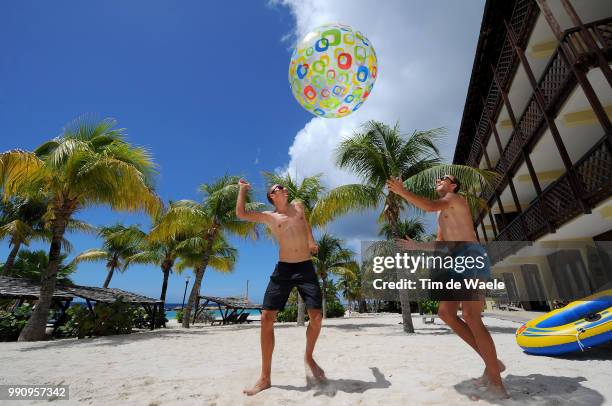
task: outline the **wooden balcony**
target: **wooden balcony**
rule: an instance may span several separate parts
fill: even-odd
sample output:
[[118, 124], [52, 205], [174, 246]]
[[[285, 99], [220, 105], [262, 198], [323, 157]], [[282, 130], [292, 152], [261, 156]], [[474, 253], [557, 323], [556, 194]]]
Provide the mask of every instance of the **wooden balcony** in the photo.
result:
[[[492, 252], [492, 261], [495, 263], [519, 249], [529, 241], [534, 241], [548, 232], [549, 226], [558, 228], [582, 212], [580, 205], [574, 198], [569, 183], [567, 173], [545, 188], [540, 197], [533, 200], [523, 212], [501, 230], [494, 241], [514, 241], [518, 244], [501, 244]], [[612, 134], [607, 134], [588, 151], [573, 167], [584, 187], [585, 199], [594, 206], [602, 202], [610, 196], [612, 189], [612, 144], [610, 140]]]
[[[489, 115], [494, 118], [501, 108], [502, 102], [501, 94], [498, 87], [494, 81], [491, 81], [485, 102], [477, 126], [477, 131], [474, 138], [469, 156], [466, 163], [468, 165], [477, 167], [480, 156], [482, 152], [480, 146], [481, 142], [487, 141], [490, 129], [489, 122]], [[534, 0], [519, 0], [516, 4], [510, 20], [510, 25], [519, 38], [519, 42], [524, 46], [526, 43], [531, 29], [532, 29], [539, 10]], [[518, 58], [507, 35], [495, 68], [495, 71], [499, 79], [501, 86], [506, 87], [516, 71], [519, 64]]]
[[[562, 39], [571, 50], [570, 55], [567, 59], [558, 47], [548, 63], [538, 82], [538, 87], [543, 96], [545, 104], [545, 112], [538, 105], [534, 93], [517, 122], [517, 127], [513, 131], [494, 169], [499, 173], [514, 173], [515, 169], [522, 163], [522, 149], [536, 144], [546, 128], [545, 113], [551, 117], [556, 117], [565, 101], [576, 84], [576, 79], [569, 64], [588, 64], [588, 66], [595, 64], [596, 58], [584, 43], [582, 37], [578, 35], [578, 27], [566, 31]], [[540, 212], [555, 213], [560, 209], [564, 216], [572, 216], [565, 207], [560, 207], [571, 203], [555, 202], [555, 198], [564, 199], [571, 202], [572, 207], [577, 206], [576, 198], [572, 195], [568, 178], [563, 178], [562, 183], [556, 190], [556, 194], [552, 194], [547, 197], [548, 203], [546, 207], [538, 212], [534, 207], [525, 211], [530, 221], [534, 221], [540, 217]], [[608, 59], [612, 61], [612, 17], [590, 23], [585, 26], [597, 45]], [[485, 199], [490, 207], [494, 204], [494, 189], [499, 195], [507, 185], [509, 177], [500, 177], [497, 184], [483, 192], [481, 197]], [[513, 229], [508, 229], [504, 234], [502, 229], [497, 238], [509, 239], [516, 234], [516, 224]], [[578, 176], [582, 181], [584, 190], [589, 190], [590, 185], [584, 182], [590, 182], [590, 176]], [[541, 222], [531, 222], [529, 226], [541, 232]], [[474, 155], [474, 162], [469, 162], [473, 166], [478, 166], [477, 162], [481, 157]], [[479, 223], [485, 214], [484, 211], [476, 220], [475, 224]], [[485, 129], [487, 137], [491, 129], [488, 124]], [[551, 217], [550, 225], [556, 223]], [[562, 185], [566, 193], [561, 194]], [[473, 144], [480, 146], [479, 141]], [[478, 154], [482, 153], [478, 147]], [[545, 227], [544, 232], [550, 228]], [[607, 191], [607, 197], [611, 192]]]
[[[545, 122], [544, 114], [539, 107], [533, 94], [518, 122], [518, 127], [512, 134], [495, 168], [498, 173], [505, 173], [516, 167], [520, 159], [522, 148], [529, 144], [534, 145], [539, 139], [538, 135], [542, 133], [541, 129]], [[548, 64], [538, 83], [538, 87], [543, 95], [546, 105], [546, 114], [552, 117], [556, 117], [563, 103], [575, 85], [576, 80], [566, 59], [557, 49]], [[586, 27], [592, 35], [597, 35], [596, 42], [605, 53], [612, 54], [612, 17], [604, 20], [591, 23]], [[572, 63], [595, 63], [595, 56], [583, 45], [582, 40], [578, 38], [576, 29], [566, 31], [562, 41], [567, 42], [573, 50]], [[503, 180], [495, 187], [500, 192], [506, 185]]]
[[[579, 32], [579, 28], [573, 28], [566, 31], [562, 39], [571, 51], [567, 61], [557, 47], [538, 83], [539, 88], [545, 99], [547, 113], [554, 117], [560, 106], [576, 83], [575, 78], [568, 63], [591, 66], [595, 64], [595, 55], [589, 50]], [[495, 170], [504, 173], [512, 167], [520, 153], [521, 149], [538, 131], [544, 120], [544, 114], [539, 108], [533, 94], [517, 124], [519, 128], [512, 133], [500, 159], [497, 164]], [[467, 164], [474, 167], [478, 166], [482, 153], [481, 142], [487, 143], [491, 130], [487, 113], [495, 118], [501, 106], [501, 96], [497, 85], [492, 81], [477, 129], [478, 129]], [[589, 33], [608, 59], [612, 61], [612, 18], [607, 18], [584, 25]], [[506, 39], [499, 61], [495, 69], [500, 80], [500, 85], [506, 87], [511, 77], [508, 73], [513, 65], [518, 65], [516, 54], [512, 48], [509, 39]], [[513, 26], [513, 30], [519, 34], [519, 39], [524, 33]], [[482, 196], [488, 199], [493, 195], [490, 191], [488, 196]]]

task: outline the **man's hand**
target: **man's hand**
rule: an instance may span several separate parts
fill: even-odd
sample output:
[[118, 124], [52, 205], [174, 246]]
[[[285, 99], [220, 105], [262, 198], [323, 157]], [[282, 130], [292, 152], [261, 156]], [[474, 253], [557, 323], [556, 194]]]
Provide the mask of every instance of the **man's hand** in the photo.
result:
[[241, 190], [247, 190], [251, 189], [251, 185], [244, 179], [240, 179], [238, 183]]
[[318, 253], [319, 247], [317, 243], [315, 242], [309, 242], [309, 250], [312, 255], [316, 255]]
[[398, 178], [397, 178], [392, 177], [387, 180], [386, 184], [389, 191], [401, 196], [406, 190], [404, 187], [403, 182]]

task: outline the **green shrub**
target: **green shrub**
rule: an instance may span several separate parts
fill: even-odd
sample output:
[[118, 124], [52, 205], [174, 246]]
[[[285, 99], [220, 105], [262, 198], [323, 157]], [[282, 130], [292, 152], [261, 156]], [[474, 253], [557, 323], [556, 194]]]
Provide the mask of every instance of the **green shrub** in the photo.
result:
[[437, 314], [439, 305], [439, 301], [429, 300], [424, 300], [419, 302], [419, 303], [424, 314]]
[[277, 321], [280, 322], [296, 322], [297, 320], [297, 313], [298, 307], [294, 305], [289, 305], [291, 306], [285, 306], [285, 308], [277, 313]]
[[[298, 307], [294, 305], [289, 305], [291, 306], [286, 306], [284, 310], [278, 312], [277, 317], [278, 322], [297, 322], [297, 313]], [[344, 317], [345, 312], [345, 308], [338, 300], [326, 303], [326, 314], [327, 318]], [[304, 318], [307, 322], [309, 319], [307, 310]]]
[[133, 327], [143, 329], [150, 327], [150, 316], [143, 307], [137, 307], [132, 310], [133, 323]]
[[16, 341], [21, 331], [25, 326], [32, 310], [31, 305], [26, 303], [17, 308], [13, 313], [6, 311], [0, 311], [0, 341]]
[[[205, 310], [198, 314], [198, 315], [195, 322], [198, 323], [213, 323], [211, 322], [215, 320], [215, 314], [211, 311], [209, 311]], [[182, 323], [183, 315], [184, 311], [182, 310], [176, 310], [176, 316], [175, 316], [178, 322], [178, 323]], [[191, 316], [193, 320], [193, 311]]]
[[215, 315], [212, 311], [208, 311], [206, 310], [197, 315], [196, 322], [197, 323], [213, 323], [211, 322], [215, 320]]
[[327, 302], [326, 305], [326, 317], [329, 318], [344, 317], [345, 312], [345, 308], [344, 307], [340, 302], [336, 300], [337, 301]]
[[94, 309], [95, 315], [90, 312], [87, 307], [79, 304], [70, 307], [67, 311], [69, 319], [64, 325], [58, 328], [61, 335], [68, 336], [74, 336], [81, 338], [92, 336], [102, 336], [120, 334], [129, 334], [134, 326], [136, 316], [130, 305], [120, 300], [118, 300], [110, 304], [102, 303], [97, 303]]

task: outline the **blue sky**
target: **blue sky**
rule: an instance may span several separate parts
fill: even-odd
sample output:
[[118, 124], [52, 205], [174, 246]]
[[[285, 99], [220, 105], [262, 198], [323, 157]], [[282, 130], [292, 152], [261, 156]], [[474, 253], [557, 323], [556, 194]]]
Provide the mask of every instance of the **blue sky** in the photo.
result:
[[[157, 191], [164, 200], [198, 199], [197, 186], [225, 174], [245, 175], [260, 192], [264, 183], [260, 171], [285, 168], [301, 176], [324, 172], [326, 184], [332, 186], [352, 178], [333, 175], [329, 155], [338, 136], [371, 117], [410, 123], [407, 129], [445, 126], [450, 130], [446, 149], [451, 152], [460, 120], [482, 12], [482, 1], [474, 1], [460, 7], [450, 2], [411, 2], [418, 7], [406, 8], [408, 2], [391, 1], [379, 8], [369, 9], [371, 2], [352, 2], [328, 4], [320, 1], [294, 2], [239, 1], [235, 2], [167, 1], [124, 1], [80, 2], [75, 0], [48, 2], [21, 1], [0, 3], [0, 151], [15, 148], [31, 149], [60, 133], [62, 126], [85, 112], [117, 119], [133, 144], [147, 146], [159, 167]], [[298, 105], [290, 93], [287, 78], [291, 39], [321, 18], [359, 25], [374, 43], [381, 63], [380, 86], [354, 117], [327, 122], [316, 119]], [[202, 293], [221, 296], [243, 294], [248, 278], [252, 300], [260, 301], [276, 259], [276, 246], [266, 239], [256, 242], [234, 240], [240, 256], [235, 272], [226, 276], [209, 269], [204, 278]], [[136, 266], [114, 276], [111, 286], [159, 297], [162, 272], [151, 266]], [[393, 80], [412, 85], [413, 92], [430, 95], [432, 83], [453, 97], [445, 97], [439, 114], [430, 118], [417, 111], [424, 100], [399, 106], [393, 100], [401, 91], [385, 85]], [[104, 208], [89, 208], [77, 216], [95, 225], [118, 223], [148, 225], [146, 216], [112, 212]], [[80, 265], [74, 279], [77, 283], [100, 286], [105, 277], [104, 263]], [[372, 224], [356, 222], [354, 216], [330, 228], [342, 236], [371, 237]], [[456, 27], [438, 29], [417, 59], [409, 48], [421, 46], [413, 33], [426, 32], [434, 25], [445, 26], [441, 20], [456, 21]], [[452, 73], [435, 71], [428, 67], [446, 47], [458, 53]], [[77, 252], [101, 245], [95, 236], [77, 234], [69, 237]], [[168, 301], [181, 301], [185, 278], [174, 274], [169, 282]], [[316, 137], [327, 137], [330, 143], [317, 143], [321, 155], [303, 147], [316, 142]], [[401, 18], [412, 32], [392, 23], [383, 29], [390, 18]], [[8, 251], [6, 241], [0, 245], [0, 256], [5, 257]], [[444, 37], [453, 39], [453, 47], [442, 42]]]

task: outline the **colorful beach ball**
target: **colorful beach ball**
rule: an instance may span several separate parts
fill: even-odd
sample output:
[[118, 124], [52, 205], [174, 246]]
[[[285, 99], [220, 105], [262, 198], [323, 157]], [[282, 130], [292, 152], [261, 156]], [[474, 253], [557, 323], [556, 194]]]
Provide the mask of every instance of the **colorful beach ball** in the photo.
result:
[[289, 79], [291, 90], [298, 103], [316, 116], [331, 118], [344, 117], [359, 109], [371, 93], [378, 74], [378, 65], [375, 50], [366, 36], [347, 25], [339, 24], [328, 24], [317, 28], [305, 35], [293, 51], [289, 68]]

